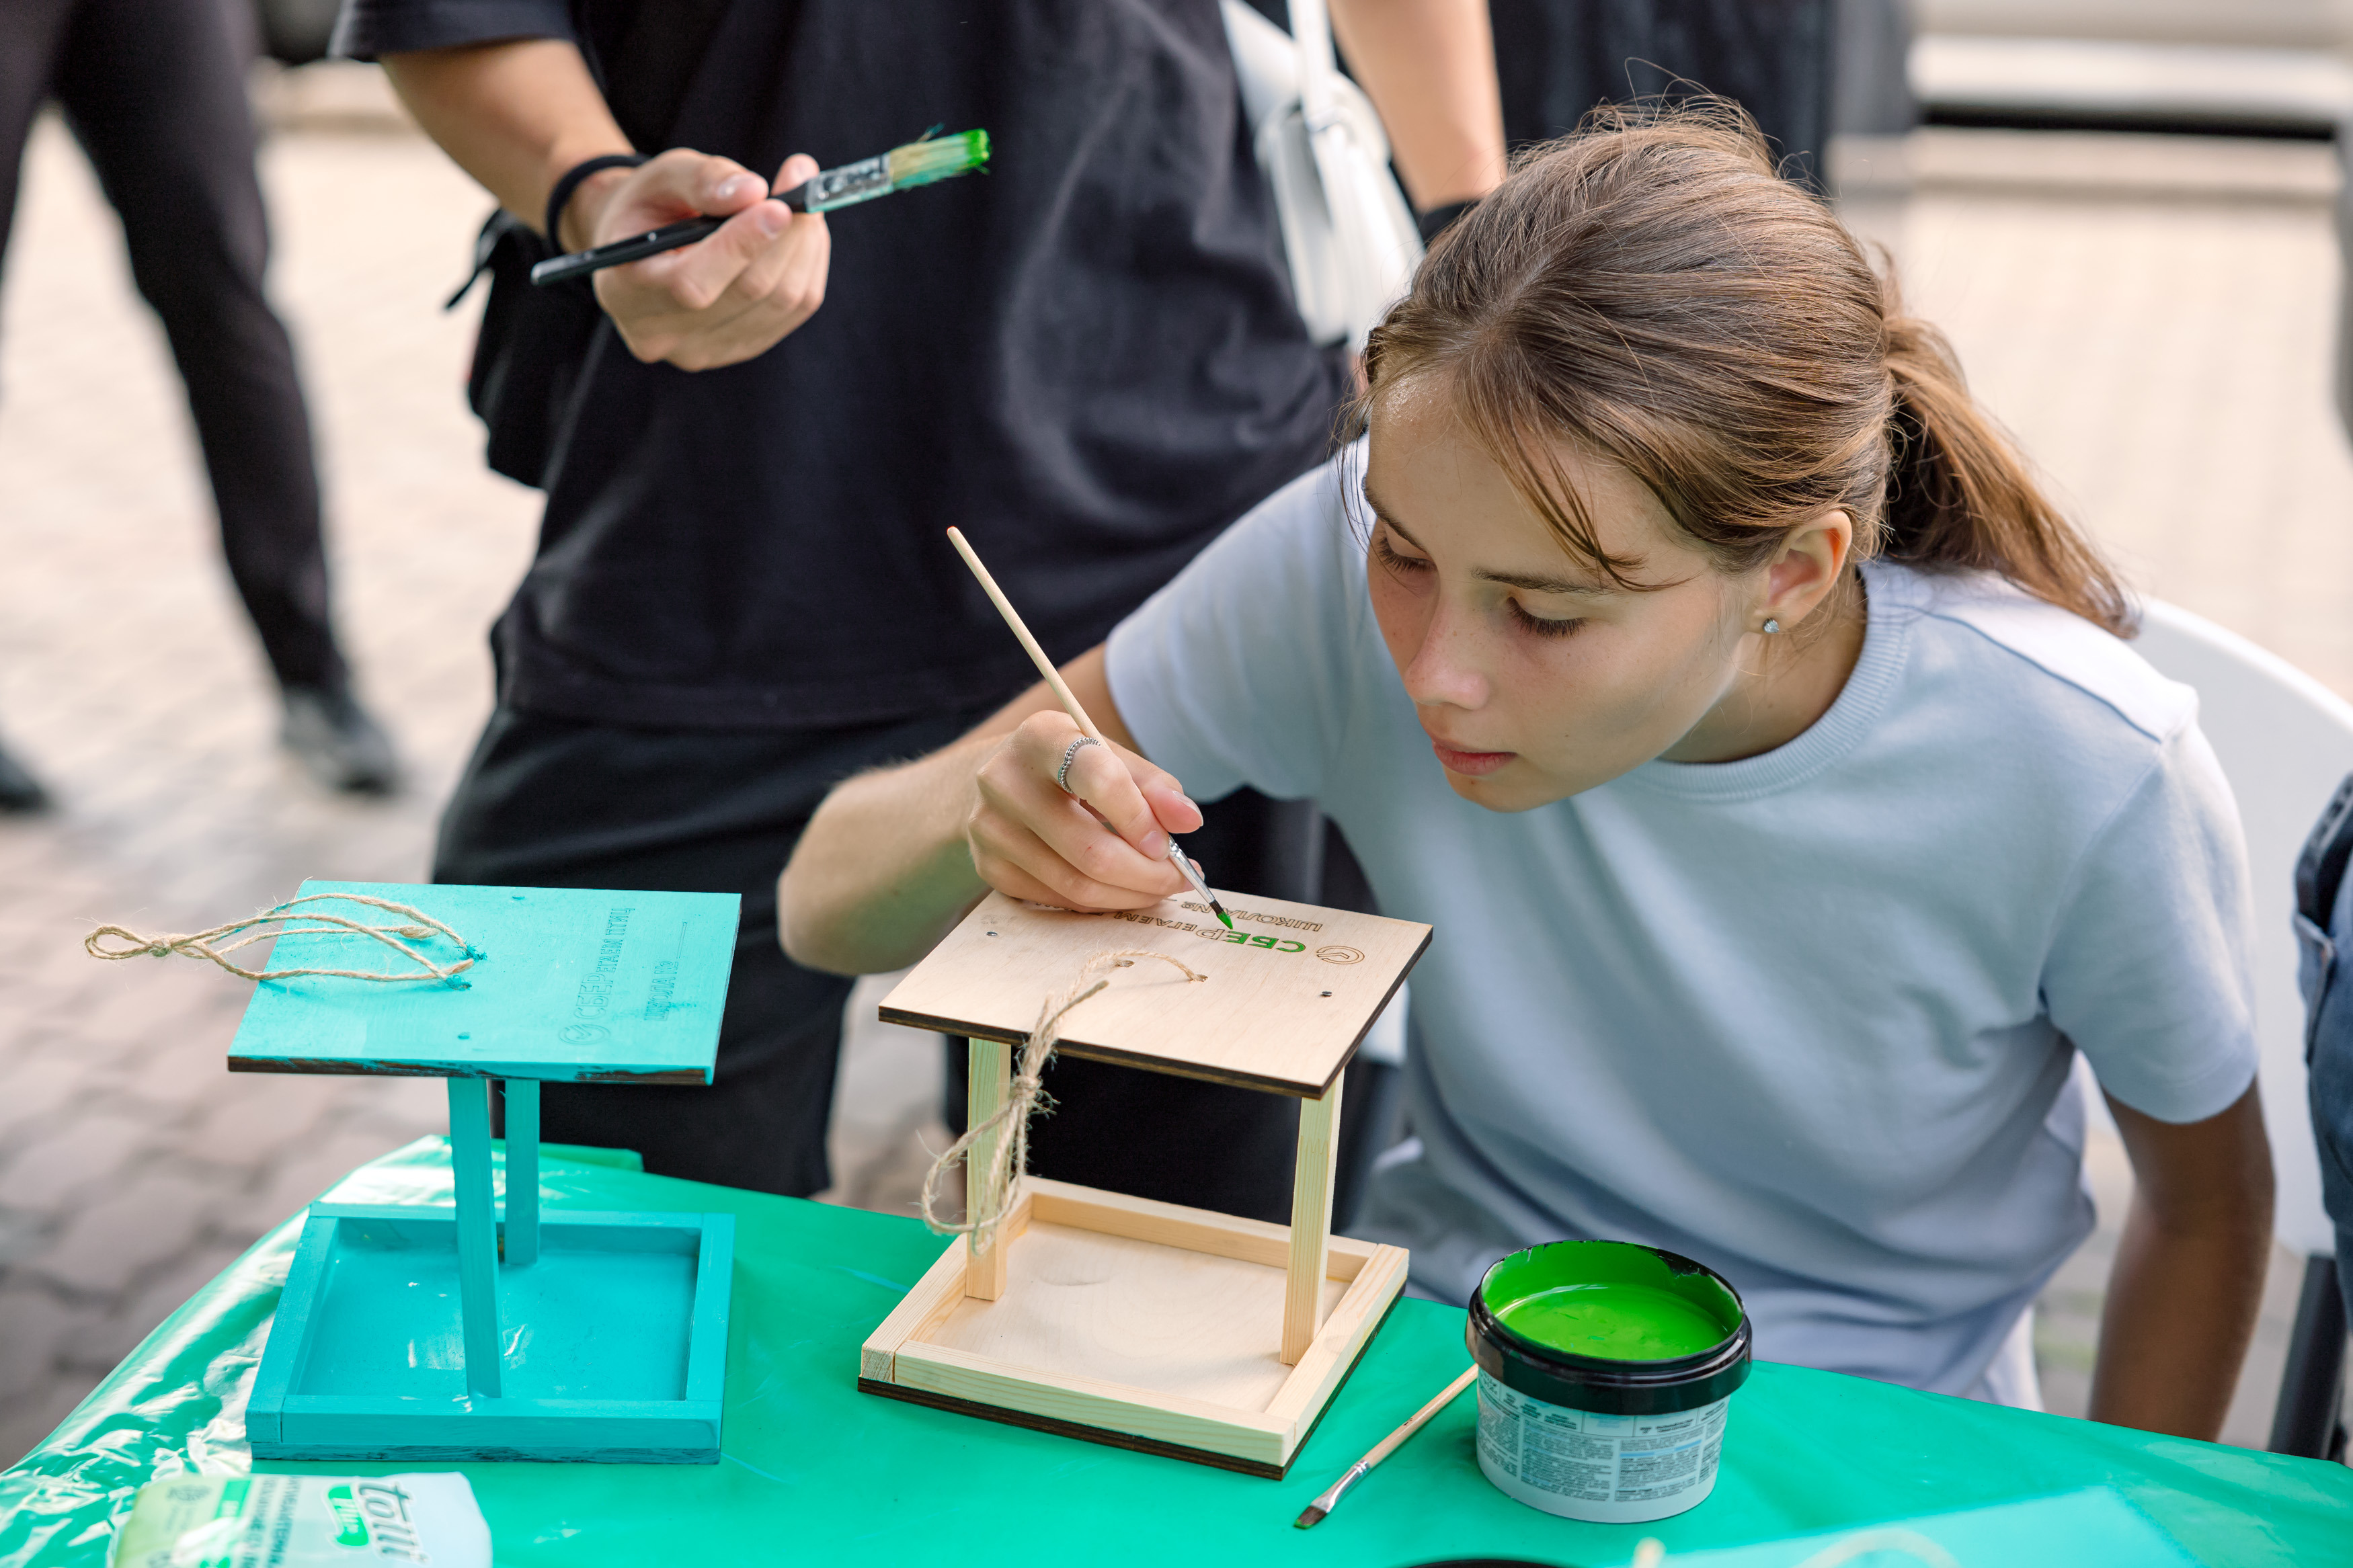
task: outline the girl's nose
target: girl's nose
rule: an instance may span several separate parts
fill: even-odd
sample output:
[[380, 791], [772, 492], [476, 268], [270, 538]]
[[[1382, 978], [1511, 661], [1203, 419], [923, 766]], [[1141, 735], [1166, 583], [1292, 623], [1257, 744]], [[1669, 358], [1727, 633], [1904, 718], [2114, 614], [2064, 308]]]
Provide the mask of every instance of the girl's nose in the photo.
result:
[[1493, 688], [1479, 657], [1479, 637], [1459, 612], [1441, 606], [1433, 616], [1420, 647], [1402, 675], [1409, 696], [1418, 706], [1444, 706], [1475, 710], [1487, 705]]

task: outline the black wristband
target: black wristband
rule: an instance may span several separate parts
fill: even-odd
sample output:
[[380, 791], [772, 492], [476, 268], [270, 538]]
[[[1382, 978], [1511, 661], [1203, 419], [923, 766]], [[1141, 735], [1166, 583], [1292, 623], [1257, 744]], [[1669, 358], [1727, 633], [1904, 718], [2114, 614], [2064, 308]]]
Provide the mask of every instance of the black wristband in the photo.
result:
[[1477, 204], [1475, 199], [1443, 205], [1418, 214], [1416, 221], [1422, 241], [1426, 246], [1434, 241], [1455, 221]]
[[565, 208], [581, 183], [596, 174], [613, 168], [639, 166], [648, 162], [647, 155], [634, 153], [607, 154], [585, 160], [566, 171], [556, 182], [551, 191], [546, 206], [543, 235], [553, 252], [563, 254], [565, 248], [559, 237], [558, 226]]

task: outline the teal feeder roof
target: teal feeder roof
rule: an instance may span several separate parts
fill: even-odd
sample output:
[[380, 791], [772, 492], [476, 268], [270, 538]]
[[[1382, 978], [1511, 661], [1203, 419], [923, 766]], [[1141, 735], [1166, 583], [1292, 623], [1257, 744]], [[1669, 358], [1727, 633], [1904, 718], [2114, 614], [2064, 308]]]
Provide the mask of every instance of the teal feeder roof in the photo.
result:
[[[711, 1082], [742, 900], [727, 894], [304, 881], [301, 894], [357, 893], [409, 904], [462, 934], [477, 961], [452, 979], [386, 983], [314, 976], [259, 983], [229, 1051], [231, 1070], [702, 1085]], [[384, 945], [353, 932], [289, 934], [279, 939], [269, 966], [397, 971], [402, 960]], [[412, 944], [442, 964], [460, 955], [438, 934]]]

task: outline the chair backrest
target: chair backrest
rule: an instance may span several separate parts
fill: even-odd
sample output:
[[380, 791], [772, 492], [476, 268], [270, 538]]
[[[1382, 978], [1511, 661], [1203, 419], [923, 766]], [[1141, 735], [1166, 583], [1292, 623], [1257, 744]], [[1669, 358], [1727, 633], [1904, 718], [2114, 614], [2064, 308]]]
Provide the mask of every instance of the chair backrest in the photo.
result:
[[2317, 1154], [2306, 1101], [2303, 1006], [2296, 982], [2297, 954], [2291, 924], [2294, 866], [2302, 845], [2338, 783], [2353, 769], [2353, 707], [2306, 674], [2234, 633], [2176, 606], [2151, 600], [2136, 647], [2159, 673], [2194, 688], [2200, 697], [2200, 724], [2219, 757], [2240, 809], [2250, 855], [2256, 921], [2254, 952], [2261, 1091], [2277, 1179], [2274, 1236], [2300, 1257], [2335, 1252], [2334, 1231], [2322, 1203]]

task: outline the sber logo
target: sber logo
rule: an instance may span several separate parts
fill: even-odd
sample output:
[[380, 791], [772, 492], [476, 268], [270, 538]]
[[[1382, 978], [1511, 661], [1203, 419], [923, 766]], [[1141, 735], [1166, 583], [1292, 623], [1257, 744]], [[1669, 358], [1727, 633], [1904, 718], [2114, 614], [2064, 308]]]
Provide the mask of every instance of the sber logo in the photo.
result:
[[1339, 964], [1353, 964], [1362, 962], [1366, 956], [1364, 952], [1352, 947], [1342, 945], [1326, 945], [1316, 950], [1315, 956], [1325, 962]]
[[1293, 940], [1246, 933], [1242, 931], [1204, 929], [1198, 933], [1206, 939], [1238, 945], [1244, 945], [1289, 953], [1305, 952], [1304, 943]]

